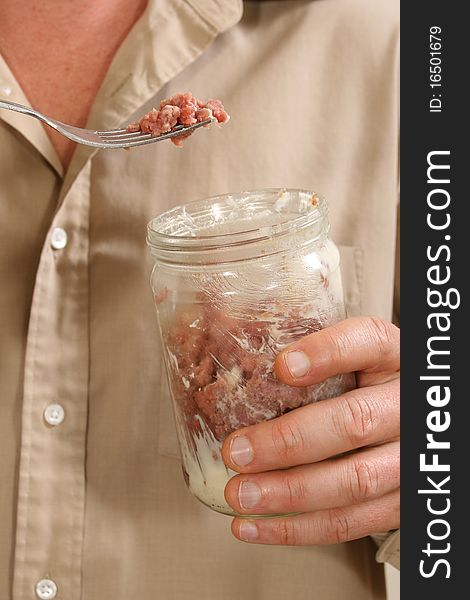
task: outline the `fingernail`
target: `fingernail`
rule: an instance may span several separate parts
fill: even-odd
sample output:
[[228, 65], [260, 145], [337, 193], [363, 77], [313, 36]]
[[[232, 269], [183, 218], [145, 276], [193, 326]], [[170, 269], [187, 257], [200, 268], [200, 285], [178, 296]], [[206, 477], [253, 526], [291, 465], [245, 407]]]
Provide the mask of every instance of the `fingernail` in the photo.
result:
[[249, 464], [253, 459], [253, 450], [251, 445], [247, 437], [243, 436], [238, 436], [233, 439], [230, 448], [230, 453], [231, 459], [233, 463], [239, 466], [245, 466]]
[[309, 359], [305, 353], [300, 351], [292, 351], [285, 354], [285, 361], [288, 369], [292, 377], [296, 378], [300, 378], [305, 376], [309, 372], [310, 368], [310, 363]]
[[255, 523], [251, 521], [247, 520], [242, 520], [239, 526], [239, 535], [242, 540], [247, 541], [253, 541], [259, 538], [259, 534], [258, 529]]
[[238, 497], [240, 506], [244, 509], [249, 509], [253, 508], [257, 506], [261, 500], [261, 490], [257, 484], [249, 481], [242, 481], [239, 486], [239, 492]]

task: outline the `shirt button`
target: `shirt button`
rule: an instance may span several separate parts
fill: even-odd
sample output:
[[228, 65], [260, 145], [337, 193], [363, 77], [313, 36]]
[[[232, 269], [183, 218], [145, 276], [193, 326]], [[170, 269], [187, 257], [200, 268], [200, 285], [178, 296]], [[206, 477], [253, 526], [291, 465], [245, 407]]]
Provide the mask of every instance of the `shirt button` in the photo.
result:
[[1, 88], [4, 95], [6, 96], [10, 96], [12, 93], [12, 88], [6, 85]]
[[41, 600], [48, 600], [52, 599], [56, 596], [57, 592], [57, 587], [56, 583], [52, 580], [48, 579], [44, 579], [37, 582], [35, 589], [36, 596]]
[[60, 425], [64, 421], [65, 415], [64, 409], [61, 405], [57, 404], [51, 404], [45, 408], [44, 413], [44, 418], [47, 423], [52, 426]]
[[67, 234], [65, 230], [59, 227], [53, 229], [51, 236], [51, 244], [52, 248], [56, 250], [63, 249], [67, 244]]

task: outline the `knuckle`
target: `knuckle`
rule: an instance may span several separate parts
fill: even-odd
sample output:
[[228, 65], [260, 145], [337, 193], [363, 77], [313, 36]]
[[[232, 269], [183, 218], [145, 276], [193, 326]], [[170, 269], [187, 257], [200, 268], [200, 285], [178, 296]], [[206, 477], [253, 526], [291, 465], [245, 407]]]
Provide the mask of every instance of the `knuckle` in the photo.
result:
[[395, 353], [395, 348], [399, 335], [399, 330], [395, 325], [378, 317], [372, 316], [367, 318], [367, 325], [373, 340], [379, 349], [380, 357], [387, 357]]
[[350, 467], [349, 482], [350, 482], [349, 486], [351, 497], [354, 502], [359, 502], [368, 498], [375, 497], [379, 491], [379, 473], [377, 467], [374, 463], [360, 460], [355, 460]]
[[346, 397], [343, 406], [342, 418], [336, 419], [337, 427], [339, 429], [338, 434], [342, 435], [349, 443], [354, 448], [359, 446], [372, 439], [375, 432], [379, 424], [379, 418], [376, 408], [371, 400], [366, 397], [359, 397], [355, 394], [351, 394], [350, 396]]
[[333, 362], [340, 364], [346, 359], [350, 348], [346, 338], [337, 325], [332, 325], [322, 331], [323, 335], [327, 338], [326, 344], [330, 349], [332, 363]]
[[400, 493], [398, 490], [398, 492], [395, 496], [391, 511], [392, 516], [395, 523], [400, 522]]
[[288, 519], [282, 518], [277, 520], [274, 525], [274, 531], [276, 538], [280, 544], [285, 545], [297, 545], [300, 541], [298, 533], [298, 529], [296, 525], [294, 519]]
[[332, 509], [327, 512], [327, 515], [325, 525], [325, 534], [326, 539], [335, 543], [342, 543], [348, 541], [351, 536], [351, 525], [350, 518], [344, 510], [338, 509]]
[[302, 432], [301, 426], [297, 424], [295, 420], [290, 417], [281, 417], [273, 421], [271, 431], [273, 446], [280, 459], [284, 462], [289, 462], [292, 457], [298, 454], [302, 454], [307, 444]]
[[308, 491], [304, 481], [299, 476], [286, 475], [283, 482], [286, 495], [285, 501], [287, 505], [287, 509], [290, 511], [298, 510], [305, 501], [308, 496]]

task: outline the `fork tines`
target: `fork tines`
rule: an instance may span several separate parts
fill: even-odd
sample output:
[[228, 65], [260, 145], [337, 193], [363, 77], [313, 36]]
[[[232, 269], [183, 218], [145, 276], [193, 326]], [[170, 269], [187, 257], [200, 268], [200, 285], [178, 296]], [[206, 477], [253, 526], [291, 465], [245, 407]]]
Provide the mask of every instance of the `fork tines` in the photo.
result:
[[195, 124], [191, 126], [187, 126], [179, 125], [175, 127], [169, 132], [155, 136], [149, 133], [145, 133], [141, 131], [135, 132], [130, 132], [126, 129], [122, 129], [95, 131], [104, 144], [111, 146], [127, 146], [138, 145], [147, 141], [157, 141], [177, 136], [194, 130], [210, 123], [215, 119], [212, 118]]

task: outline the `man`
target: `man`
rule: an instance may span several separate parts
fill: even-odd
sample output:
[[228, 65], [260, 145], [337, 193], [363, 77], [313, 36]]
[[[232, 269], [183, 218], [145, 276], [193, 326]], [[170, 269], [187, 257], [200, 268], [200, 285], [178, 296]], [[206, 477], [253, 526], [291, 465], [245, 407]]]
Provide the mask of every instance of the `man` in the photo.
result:
[[[370, 0], [4, 0], [0, 6], [0, 97], [28, 104], [68, 124], [104, 129], [126, 124], [174, 92], [189, 90], [199, 97], [220, 97], [234, 118], [224, 129], [196, 132], [180, 151], [167, 142], [131, 151], [98, 151], [74, 146], [30, 118], [0, 110], [0, 597], [67, 599], [276, 600], [297, 597], [346, 600], [384, 598], [383, 570], [375, 559], [396, 563], [398, 526], [398, 331], [387, 322], [392, 314], [397, 197], [397, 3]], [[227, 486], [227, 500], [241, 513], [242, 483], [268, 514], [298, 508], [304, 514], [290, 519], [230, 520], [199, 505], [187, 491], [181, 474], [170, 404], [160, 401], [167, 391], [148, 281], [152, 264], [145, 247], [145, 225], [157, 213], [187, 201], [227, 191], [262, 187], [308, 187], [322, 193], [330, 204], [331, 237], [339, 244], [349, 315], [378, 315], [373, 319], [357, 318], [305, 340], [278, 359], [278, 375], [290, 385], [305, 385], [339, 370], [358, 370], [360, 387], [352, 396], [309, 407], [298, 420], [293, 412], [277, 422], [238, 432], [225, 443], [225, 461], [242, 473]], [[359, 451], [337, 472], [332, 456], [351, 448]], [[277, 470], [293, 466], [283, 484]]]

